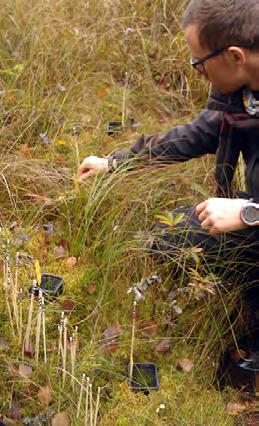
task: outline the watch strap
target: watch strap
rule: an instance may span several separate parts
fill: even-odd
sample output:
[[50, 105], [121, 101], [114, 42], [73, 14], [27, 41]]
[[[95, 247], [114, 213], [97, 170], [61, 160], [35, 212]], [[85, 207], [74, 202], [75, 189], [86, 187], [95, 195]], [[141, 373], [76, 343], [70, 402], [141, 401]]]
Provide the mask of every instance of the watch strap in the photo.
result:
[[[252, 201], [248, 201], [246, 205], [242, 207], [240, 215], [241, 216], [241, 220], [248, 226], [258, 226], [259, 224], [259, 204]], [[249, 220], [247, 216], [247, 212], [249, 208], [251, 208], [256, 209], [256, 210], [258, 213], [258, 217], [254, 220], [253, 221]]]

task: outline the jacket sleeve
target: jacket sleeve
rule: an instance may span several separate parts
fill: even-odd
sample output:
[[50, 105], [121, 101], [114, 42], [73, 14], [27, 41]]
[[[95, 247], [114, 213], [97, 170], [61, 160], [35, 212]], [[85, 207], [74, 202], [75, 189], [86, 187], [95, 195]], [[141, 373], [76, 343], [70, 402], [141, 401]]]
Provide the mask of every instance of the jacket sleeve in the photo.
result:
[[151, 135], [142, 135], [130, 149], [129, 151], [124, 151], [118, 152], [113, 155], [118, 161], [133, 158], [138, 158], [146, 160], [154, 160], [166, 164], [176, 162], [183, 162], [191, 159], [200, 157], [206, 154], [212, 154], [216, 153], [219, 141], [219, 136], [222, 118], [222, 112], [205, 109], [192, 121], [184, 125], [178, 126], [168, 132]]

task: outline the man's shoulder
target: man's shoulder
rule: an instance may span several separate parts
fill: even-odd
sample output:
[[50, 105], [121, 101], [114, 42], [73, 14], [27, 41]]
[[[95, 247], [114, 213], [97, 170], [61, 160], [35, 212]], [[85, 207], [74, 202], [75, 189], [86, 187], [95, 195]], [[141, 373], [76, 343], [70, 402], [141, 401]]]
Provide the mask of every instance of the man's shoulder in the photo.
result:
[[208, 102], [207, 108], [211, 110], [228, 112], [229, 113], [237, 114], [245, 112], [245, 110], [243, 98], [243, 88], [236, 92], [230, 95], [225, 95], [219, 92], [216, 88], [212, 87], [209, 97]]

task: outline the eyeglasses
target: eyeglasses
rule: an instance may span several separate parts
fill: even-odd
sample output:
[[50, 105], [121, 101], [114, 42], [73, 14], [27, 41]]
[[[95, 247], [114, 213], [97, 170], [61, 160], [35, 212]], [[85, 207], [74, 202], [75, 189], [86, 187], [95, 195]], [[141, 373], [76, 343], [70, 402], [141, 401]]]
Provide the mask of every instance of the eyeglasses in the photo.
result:
[[227, 47], [225, 47], [214, 50], [214, 51], [200, 59], [196, 60], [193, 60], [191, 57], [190, 64], [201, 74], [205, 74], [204, 63], [208, 60], [219, 55], [225, 50], [229, 48], [229, 46]]
[[[204, 63], [208, 60], [219, 55], [232, 46], [230, 45], [229, 45], [215, 50], [209, 54], [204, 57], [200, 59], [196, 60], [191, 59], [190, 62], [191, 65], [201, 74], [205, 74], [206, 72], [204, 67]], [[241, 46], [239, 45], [235, 45], [235, 47], [238, 47], [248, 49], [250, 50], [254, 48], [253, 47], [252, 45], [246, 45]]]

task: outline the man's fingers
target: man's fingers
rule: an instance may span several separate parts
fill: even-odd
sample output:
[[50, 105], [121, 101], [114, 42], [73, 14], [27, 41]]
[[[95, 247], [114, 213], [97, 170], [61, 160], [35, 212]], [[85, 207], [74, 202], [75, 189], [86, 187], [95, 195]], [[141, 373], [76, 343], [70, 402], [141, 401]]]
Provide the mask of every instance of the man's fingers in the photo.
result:
[[213, 223], [211, 219], [204, 219], [206, 220], [202, 221], [201, 226], [202, 229], [210, 229], [212, 227]]
[[196, 206], [196, 214], [199, 215], [201, 214], [203, 210], [207, 207], [207, 201], [206, 201], [204, 202], [203, 202]]
[[91, 170], [90, 168], [85, 166], [81, 166], [78, 171], [77, 176], [79, 180], [81, 177], [82, 176], [88, 173], [89, 173], [90, 169]]
[[202, 221], [206, 220], [207, 216], [208, 216], [206, 210], [204, 210], [199, 214], [198, 218], [200, 222], [204, 222]]
[[95, 170], [91, 169], [89, 169], [83, 173], [79, 176], [78, 177], [78, 182], [81, 183], [85, 181], [91, 176], [95, 174]]

